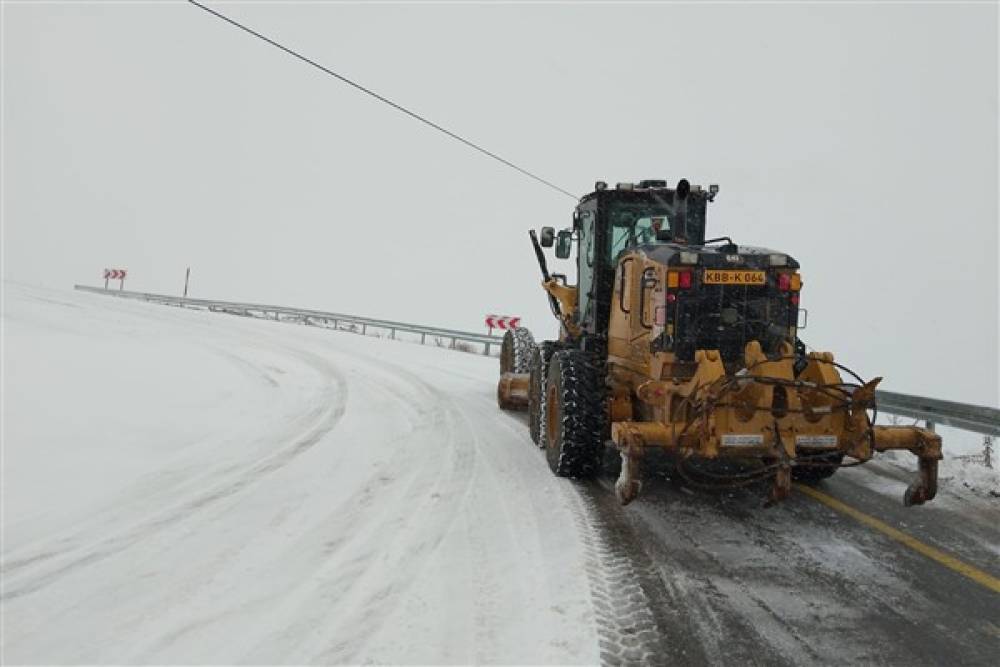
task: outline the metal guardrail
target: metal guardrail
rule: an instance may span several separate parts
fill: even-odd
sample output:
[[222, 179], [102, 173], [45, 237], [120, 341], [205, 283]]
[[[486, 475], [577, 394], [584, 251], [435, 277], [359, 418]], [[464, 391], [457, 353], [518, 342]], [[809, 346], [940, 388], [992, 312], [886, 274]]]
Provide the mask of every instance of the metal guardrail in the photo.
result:
[[[371, 328], [388, 331], [392, 339], [397, 332], [419, 334], [424, 345], [428, 337], [450, 340], [454, 349], [458, 341], [483, 345], [483, 355], [489, 355], [492, 346], [500, 346], [501, 337], [449, 329], [320, 311], [259, 304], [187, 298], [156, 294], [105, 289], [75, 284], [77, 290], [156, 303], [279, 320], [339, 328], [341, 322], [360, 328], [363, 335]], [[879, 390], [876, 395], [879, 412], [925, 421], [931, 429], [936, 425], [945, 425], [989, 436], [1000, 436], [1000, 409]]]
[[365, 334], [371, 329], [387, 331], [392, 339], [399, 332], [419, 335], [421, 344], [426, 344], [428, 337], [435, 342], [442, 340], [450, 341], [450, 347], [455, 348], [459, 341], [483, 346], [483, 354], [489, 356], [494, 345], [499, 349], [502, 337], [450, 329], [322, 311], [261, 304], [178, 297], [159, 294], [117, 290], [112, 290], [82, 285], [74, 285], [76, 290], [104, 295], [174, 306], [201, 309], [238, 315], [294, 322], [343, 330], [345, 324]]
[[879, 390], [876, 394], [878, 409], [882, 412], [924, 421], [928, 423], [932, 429], [934, 425], [945, 425], [989, 436], [1000, 436], [1000, 410], [994, 408]]

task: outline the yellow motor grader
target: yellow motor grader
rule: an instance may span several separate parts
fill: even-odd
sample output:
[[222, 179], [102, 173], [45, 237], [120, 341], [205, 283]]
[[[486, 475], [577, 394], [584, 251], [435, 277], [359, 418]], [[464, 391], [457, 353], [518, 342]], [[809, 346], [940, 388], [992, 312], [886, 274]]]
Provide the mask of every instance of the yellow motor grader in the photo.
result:
[[[705, 239], [707, 206], [718, 193], [718, 186], [692, 186], [684, 179], [671, 189], [666, 182], [649, 180], [610, 187], [599, 181], [575, 208], [572, 227], [557, 232], [549, 226], [529, 233], [543, 274], [542, 284], [561, 329], [559, 340], [536, 343], [526, 329], [508, 332], [502, 346], [498, 402], [503, 409], [527, 409], [532, 439], [545, 450], [548, 463], [555, 475], [582, 479], [600, 473], [609, 447], [621, 454], [616, 494], [625, 505], [640, 493], [640, 462], [652, 451], [668, 453], [678, 472], [694, 485], [739, 485], [771, 480], [769, 503], [786, 498], [793, 479], [812, 483], [832, 475], [839, 467], [867, 462], [879, 450], [906, 449], [918, 456], [919, 476], [905, 491], [904, 504], [920, 504], [935, 497], [942, 440], [933, 431], [910, 426], [875, 426], [877, 378], [865, 383], [826, 352], [809, 351], [799, 338], [802, 282], [797, 260], [782, 252], [734, 244], [728, 237]], [[577, 284], [571, 286], [564, 275], [550, 275], [542, 248], [555, 246], [556, 258], [568, 259], [576, 248]]]

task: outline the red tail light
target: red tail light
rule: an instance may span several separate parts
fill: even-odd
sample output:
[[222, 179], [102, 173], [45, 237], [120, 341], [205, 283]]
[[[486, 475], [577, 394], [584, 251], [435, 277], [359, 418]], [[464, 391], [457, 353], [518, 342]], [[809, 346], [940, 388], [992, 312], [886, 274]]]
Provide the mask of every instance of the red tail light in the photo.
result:
[[800, 299], [798, 294], [793, 294], [790, 298], [790, 303], [795, 306], [798, 306]]
[[778, 289], [782, 291], [789, 291], [791, 286], [791, 279], [789, 274], [785, 273], [781, 273], [777, 275], [778, 281]]
[[692, 271], [683, 271], [679, 273], [678, 280], [678, 284], [679, 288], [684, 289], [690, 289], [692, 285]]

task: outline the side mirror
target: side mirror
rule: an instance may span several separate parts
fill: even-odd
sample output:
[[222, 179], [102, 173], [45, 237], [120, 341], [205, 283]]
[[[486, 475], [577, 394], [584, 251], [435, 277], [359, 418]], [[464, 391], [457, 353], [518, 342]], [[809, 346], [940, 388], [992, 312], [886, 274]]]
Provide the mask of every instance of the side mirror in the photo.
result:
[[567, 229], [559, 231], [555, 251], [556, 258], [565, 259], [570, 257], [572, 250], [572, 232]]
[[553, 227], [541, 227], [540, 241], [540, 245], [547, 248], [553, 246], [554, 241], [555, 231]]

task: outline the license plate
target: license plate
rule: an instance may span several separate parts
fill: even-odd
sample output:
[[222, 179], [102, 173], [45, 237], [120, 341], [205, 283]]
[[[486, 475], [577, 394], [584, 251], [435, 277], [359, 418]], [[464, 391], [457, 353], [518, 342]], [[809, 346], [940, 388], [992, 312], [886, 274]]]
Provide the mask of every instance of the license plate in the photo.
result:
[[724, 434], [721, 438], [722, 446], [751, 447], [763, 446], [765, 437], [761, 434]]
[[705, 269], [703, 277], [703, 284], [710, 284], [733, 285], [756, 286], [761, 286], [766, 284], [766, 275], [764, 271], [742, 270], [717, 270]]
[[797, 435], [795, 441], [797, 446], [804, 447], [827, 448], [836, 448], [838, 445], [838, 439], [836, 435]]

